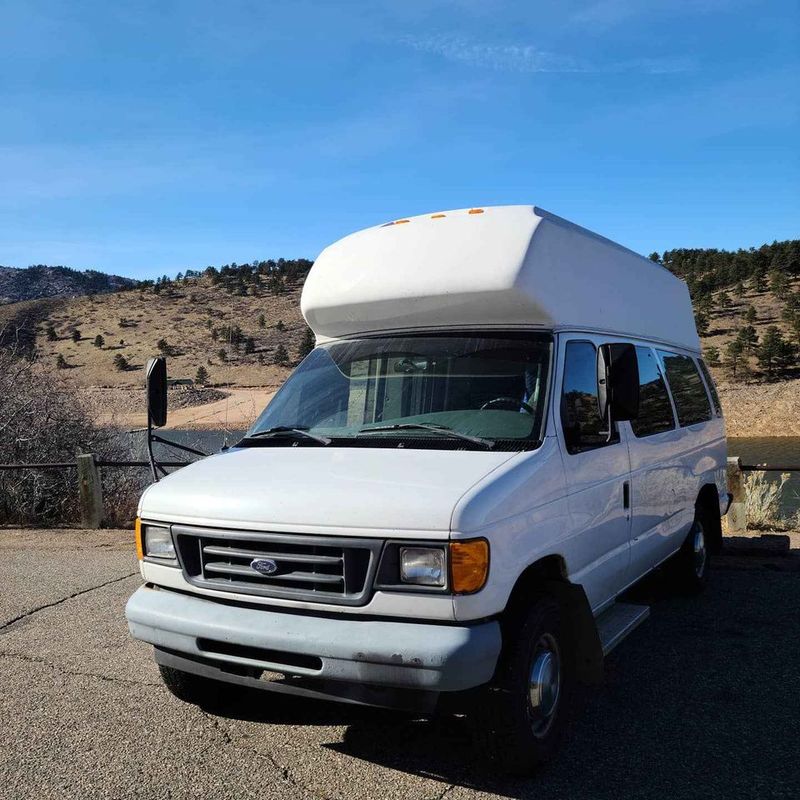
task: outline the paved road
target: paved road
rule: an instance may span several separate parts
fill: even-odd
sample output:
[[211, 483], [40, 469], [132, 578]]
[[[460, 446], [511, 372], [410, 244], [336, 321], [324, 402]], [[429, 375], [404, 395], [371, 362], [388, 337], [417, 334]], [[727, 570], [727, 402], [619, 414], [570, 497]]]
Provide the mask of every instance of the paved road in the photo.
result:
[[571, 798], [670, 798], [795, 798], [800, 796], [800, 574], [744, 558], [721, 564], [712, 575], [712, 588], [699, 600], [671, 597], [655, 579], [638, 592], [653, 604], [651, 619], [608, 659], [604, 685], [585, 694], [582, 710], [559, 760], [530, 781], [508, 781], [481, 768], [462, 720], [446, 719], [429, 722], [384, 712], [298, 702], [288, 710], [270, 710], [268, 694], [246, 695], [240, 706], [222, 715], [180, 703], [161, 687], [148, 647], [129, 639], [122, 615], [125, 600], [139, 583], [128, 532], [0, 532], [0, 798], [316, 798]]

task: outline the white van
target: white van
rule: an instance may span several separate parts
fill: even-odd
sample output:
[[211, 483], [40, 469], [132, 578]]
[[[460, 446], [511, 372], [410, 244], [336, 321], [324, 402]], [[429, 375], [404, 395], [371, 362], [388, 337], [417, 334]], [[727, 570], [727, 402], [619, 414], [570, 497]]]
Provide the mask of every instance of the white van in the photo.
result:
[[130, 599], [125, 610], [132, 635], [153, 645], [165, 684], [180, 698], [201, 704], [235, 684], [292, 695], [422, 711], [455, 710], [471, 716], [489, 754], [508, 770], [525, 773], [553, 752], [562, 731], [574, 681], [598, 681], [605, 654], [647, 616], [648, 608], [617, 601], [622, 592], [669, 558], [675, 582], [694, 591], [707, 581], [710, 552], [721, 544], [720, 516], [727, 511], [725, 430], [715, 389], [701, 356], [686, 284], [656, 263], [536, 207], [516, 206], [449, 211], [400, 220], [354, 234], [328, 247], [315, 262], [302, 293], [302, 310], [318, 341], [238, 445], [186, 468], [147, 488], [140, 502], [137, 541], [144, 585]]

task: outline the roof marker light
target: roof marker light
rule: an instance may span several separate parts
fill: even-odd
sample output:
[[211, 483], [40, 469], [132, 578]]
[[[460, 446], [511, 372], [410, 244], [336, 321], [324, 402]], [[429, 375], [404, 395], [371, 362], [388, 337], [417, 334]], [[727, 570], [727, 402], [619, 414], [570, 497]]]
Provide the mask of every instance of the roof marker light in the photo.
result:
[[446, 217], [446, 214], [442, 213], [436, 213], [438, 214], [434, 214], [429, 218], [433, 219], [437, 219]]
[[480, 208], [473, 208], [468, 211], [469, 215], [478, 214], [482, 214], [484, 213], [484, 209]]
[[392, 224], [401, 224], [408, 223], [411, 221], [408, 219], [399, 219], [401, 220], [397, 220]]

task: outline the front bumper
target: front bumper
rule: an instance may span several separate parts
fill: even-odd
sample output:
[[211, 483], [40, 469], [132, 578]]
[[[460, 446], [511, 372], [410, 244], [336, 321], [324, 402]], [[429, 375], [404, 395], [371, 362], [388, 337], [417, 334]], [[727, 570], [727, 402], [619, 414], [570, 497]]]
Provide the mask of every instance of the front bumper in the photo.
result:
[[[487, 683], [492, 677], [501, 648], [500, 626], [494, 621], [471, 625], [444, 625], [386, 620], [341, 619], [239, 606], [190, 595], [144, 586], [137, 590], [126, 605], [125, 613], [132, 636], [170, 653], [200, 663], [271, 672], [322, 680], [428, 692], [458, 692]], [[226, 680], [224, 671], [218, 678]]]

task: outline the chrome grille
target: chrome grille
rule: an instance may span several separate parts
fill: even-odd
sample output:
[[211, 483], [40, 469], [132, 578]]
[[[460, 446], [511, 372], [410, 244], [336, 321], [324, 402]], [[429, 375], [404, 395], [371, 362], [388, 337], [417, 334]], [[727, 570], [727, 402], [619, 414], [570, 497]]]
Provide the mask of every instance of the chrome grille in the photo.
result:
[[[173, 531], [182, 568], [187, 579], [196, 585], [219, 590], [273, 597], [281, 597], [353, 605], [366, 603], [372, 585], [382, 542], [377, 540], [220, 530], [175, 525]], [[252, 564], [265, 563], [270, 572], [258, 571]]]

